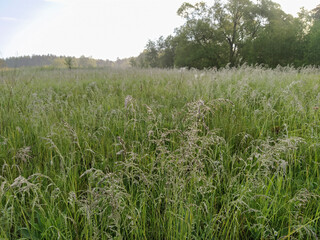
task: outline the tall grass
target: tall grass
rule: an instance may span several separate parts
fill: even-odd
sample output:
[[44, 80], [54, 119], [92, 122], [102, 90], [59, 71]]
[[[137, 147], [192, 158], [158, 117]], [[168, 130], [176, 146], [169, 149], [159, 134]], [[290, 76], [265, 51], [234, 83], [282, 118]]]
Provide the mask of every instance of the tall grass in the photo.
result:
[[320, 72], [317, 68], [293, 69], [288, 67], [273, 70], [245, 66], [238, 69], [228, 69], [204, 71], [114, 69], [98, 70], [21, 70], [0, 72], [0, 239], [317, 239], [320, 234], [319, 142], [320, 136], [319, 108], [320, 104]]

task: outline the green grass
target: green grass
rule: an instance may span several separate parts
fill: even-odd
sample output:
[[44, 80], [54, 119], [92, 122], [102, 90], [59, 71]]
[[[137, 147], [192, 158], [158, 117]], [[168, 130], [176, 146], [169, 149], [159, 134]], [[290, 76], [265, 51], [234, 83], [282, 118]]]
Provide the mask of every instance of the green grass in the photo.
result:
[[282, 68], [271, 70], [255, 67], [243, 67], [238, 69], [226, 69], [201, 72], [196, 71], [119, 69], [79, 70], [49, 70], [29, 69], [0, 72], [0, 239], [317, 239], [320, 235], [320, 177], [319, 173], [320, 135], [319, 109], [320, 105], [320, 70], [313, 68], [300, 69]]

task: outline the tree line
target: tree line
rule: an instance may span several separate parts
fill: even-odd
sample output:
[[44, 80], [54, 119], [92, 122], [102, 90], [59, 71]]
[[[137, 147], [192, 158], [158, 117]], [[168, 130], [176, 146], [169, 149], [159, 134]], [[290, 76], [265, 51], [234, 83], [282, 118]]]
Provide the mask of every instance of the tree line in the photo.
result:
[[281, 9], [280, 5], [270, 0], [260, 0], [255, 3], [249, 0], [229, 0], [224, 3], [216, 0], [212, 6], [202, 1], [195, 4], [183, 3], [176, 13], [186, 21], [183, 25], [175, 29], [174, 33], [166, 37], [162, 36], [154, 41], [149, 40], [143, 52], [137, 57], [129, 59], [132, 66], [145, 68], [150, 67], [166, 68], [179, 67], [198, 68], [198, 69], [241, 65], [245, 63], [251, 65], [262, 64], [269, 67], [292, 65], [296, 67], [307, 65], [320, 65], [320, 4], [310, 12], [302, 8], [296, 17], [286, 13]]
[[98, 59], [94, 59], [90, 57], [81, 56], [80, 58], [72, 57], [61, 56], [57, 56], [50, 54], [46, 55], [37, 55], [27, 56], [11, 57], [4, 59], [0, 59], [0, 68], [9, 68], [32, 67], [37, 67], [60, 68], [79, 68], [114, 67], [126, 67], [130, 66], [129, 59], [119, 59], [115, 61], [106, 60]]

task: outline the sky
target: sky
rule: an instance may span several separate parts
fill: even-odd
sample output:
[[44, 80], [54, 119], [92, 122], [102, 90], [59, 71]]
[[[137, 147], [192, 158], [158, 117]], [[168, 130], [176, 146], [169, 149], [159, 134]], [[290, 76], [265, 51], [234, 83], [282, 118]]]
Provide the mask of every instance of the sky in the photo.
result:
[[[154, 40], [162, 36], [167, 36], [173, 33], [175, 28], [183, 25], [183, 20], [176, 13], [181, 4], [186, 1], [194, 4], [201, 0], [74, 0], [0, 0], [0, 58], [6, 58], [12, 56], [18, 56], [38, 54], [49, 54], [80, 57], [82, 55], [93, 58], [114, 60], [138, 55], [144, 48], [149, 39]], [[320, 0], [273, 0], [280, 4], [285, 12], [295, 15], [301, 7], [311, 10], [319, 4]], [[207, 0], [207, 4], [212, 4], [214, 0]]]

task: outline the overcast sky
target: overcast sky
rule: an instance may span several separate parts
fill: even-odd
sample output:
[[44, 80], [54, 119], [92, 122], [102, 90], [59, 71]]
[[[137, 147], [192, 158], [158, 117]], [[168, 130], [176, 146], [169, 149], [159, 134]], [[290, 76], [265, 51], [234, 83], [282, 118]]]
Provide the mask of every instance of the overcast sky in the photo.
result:
[[[50, 54], [74, 56], [78, 57], [82, 55], [91, 56], [95, 58], [115, 60], [117, 57], [122, 58], [138, 55], [143, 49], [148, 39], [155, 40], [161, 35], [166, 36], [172, 33], [175, 28], [183, 24], [183, 20], [175, 13], [184, 0], [0, 0], [0, 58], [5, 58], [11, 56], [16, 56], [38, 54]], [[320, 0], [274, 0], [281, 4], [283, 11], [295, 15], [303, 5], [308, 10], [314, 9]], [[199, 0], [186, 0], [191, 3], [199, 2]], [[211, 4], [214, 0], [208, 0], [207, 3]]]

